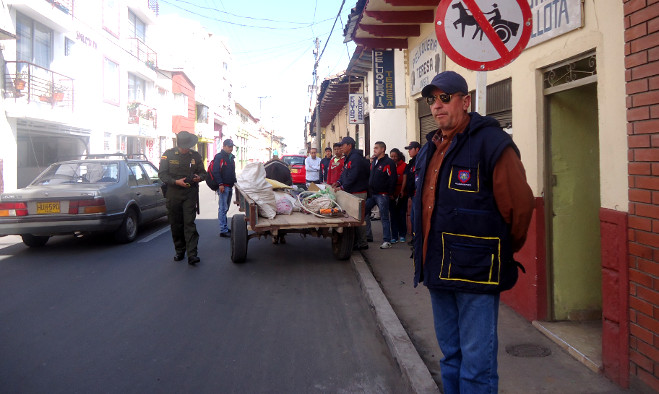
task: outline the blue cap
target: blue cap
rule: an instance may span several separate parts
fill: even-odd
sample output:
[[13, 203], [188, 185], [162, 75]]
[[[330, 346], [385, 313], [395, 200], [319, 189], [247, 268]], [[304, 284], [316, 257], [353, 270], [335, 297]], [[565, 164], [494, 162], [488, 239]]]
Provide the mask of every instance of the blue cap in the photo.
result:
[[453, 71], [444, 71], [435, 76], [429, 85], [425, 86], [422, 90], [422, 97], [431, 97], [433, 89], [438, 89], [445, 93], [452, 94], [459, 92], [467, 94], [469, 93], [467, 82], [465, 80], [461, 75]]
[[356, 143], [354, 139], [352, 137], [346, 136], [341, 140], [341, 144], [349, 144], [353, 146], [354, 147]]

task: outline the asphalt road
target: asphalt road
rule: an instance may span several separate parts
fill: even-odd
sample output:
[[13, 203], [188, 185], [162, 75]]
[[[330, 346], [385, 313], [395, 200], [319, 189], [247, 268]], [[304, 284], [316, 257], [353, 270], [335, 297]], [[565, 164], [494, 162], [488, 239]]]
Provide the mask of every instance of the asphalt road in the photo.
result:
[[288, 235], [286, 245], [272, 245], [270, 239], [250, 240], [247, 263], [237, 265], [230, 262], [229, 240], [217, 237], [216, 204], [206, 192], [198, 225], [201, 234], [200, 263], [196, 268], [172, 260], [174, 249], [163, 219], [141, 231], [137, 242], [119, 246], [106, 237], [54, 237], [44, 248], [28, 249], [14, 237], [0, 238], [0, 392], [135, 393], [159, 392], [266, 393], [399, 393], [407, 390], [383, 340], [349, 263], [333, 260], [329, 240]]

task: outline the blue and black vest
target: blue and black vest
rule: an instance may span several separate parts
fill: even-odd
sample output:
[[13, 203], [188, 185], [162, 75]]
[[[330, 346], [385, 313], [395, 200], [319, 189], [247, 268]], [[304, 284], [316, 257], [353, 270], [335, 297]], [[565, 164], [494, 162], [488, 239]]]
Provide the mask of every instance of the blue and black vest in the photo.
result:
[[[492, 180], [495, 165], [505, 148], [512, 146], [519, 156], [519, 151], [509, 135], [502, 130], [495, 119], [470, 113], [471, 120], [465, 131], [455, 135], [440, 168], [430, 230], [428, 235], [426, 261], [423, 261], [423, 236], [417, 236], [414, 244], [415, 274], [415, 287], [421, 280], [427, 287], [481, 293], [497, 293], [512, 288], [517, 279], [517, 264], [514, 260], [509, 227], [498, 210], [494, 197]], [[421, 190], [430, 160], [437, 148], [431, 140], [435, 132], [431, 132], [426, 137], [428, 141], [417, 156], [415, 184], [417, 190]], [[413, 225], [416, 234], [422, 234], [422, 214], [417, 214]], [[422, 193], [417, 193], [413, 202], [416, 212], [429, 208], [421, 206]]]

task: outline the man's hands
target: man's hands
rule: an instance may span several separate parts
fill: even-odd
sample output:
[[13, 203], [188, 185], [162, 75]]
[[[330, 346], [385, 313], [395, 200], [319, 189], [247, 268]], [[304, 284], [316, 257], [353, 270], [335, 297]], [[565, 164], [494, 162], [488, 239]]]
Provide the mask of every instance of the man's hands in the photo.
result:
[[225, 186], [224, 185], [220, 185], [219, 187], [219, 191], [220, 193], [224, 193], [225, 189]]
[[[175, 184], [181, 187], [187, 188], [191, 187], [191, 185], [184, 181], [188, 178], [180, 178], [182, 179], [177, 179], [175, 182]], [[197, 174], [194, 174], [194, 176], [192, 179], [193, 182], [198, 183], [201, 181], [201, 177]]]

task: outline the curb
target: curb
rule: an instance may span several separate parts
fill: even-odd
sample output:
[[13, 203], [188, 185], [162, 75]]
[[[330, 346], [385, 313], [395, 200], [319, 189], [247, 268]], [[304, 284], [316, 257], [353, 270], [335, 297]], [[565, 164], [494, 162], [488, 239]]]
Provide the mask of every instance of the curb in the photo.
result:
[[393, 357], [400, 369], [404, 379], [410, 388], [411, 393], [436, 393], [440, 392], [429, 371], [415, 348], [397, 316], [365, 261], [361, 253], [352, 253], [351, 261], [359, 280], [361, 288], [369, 303], [373, 307], [378, 325]]

